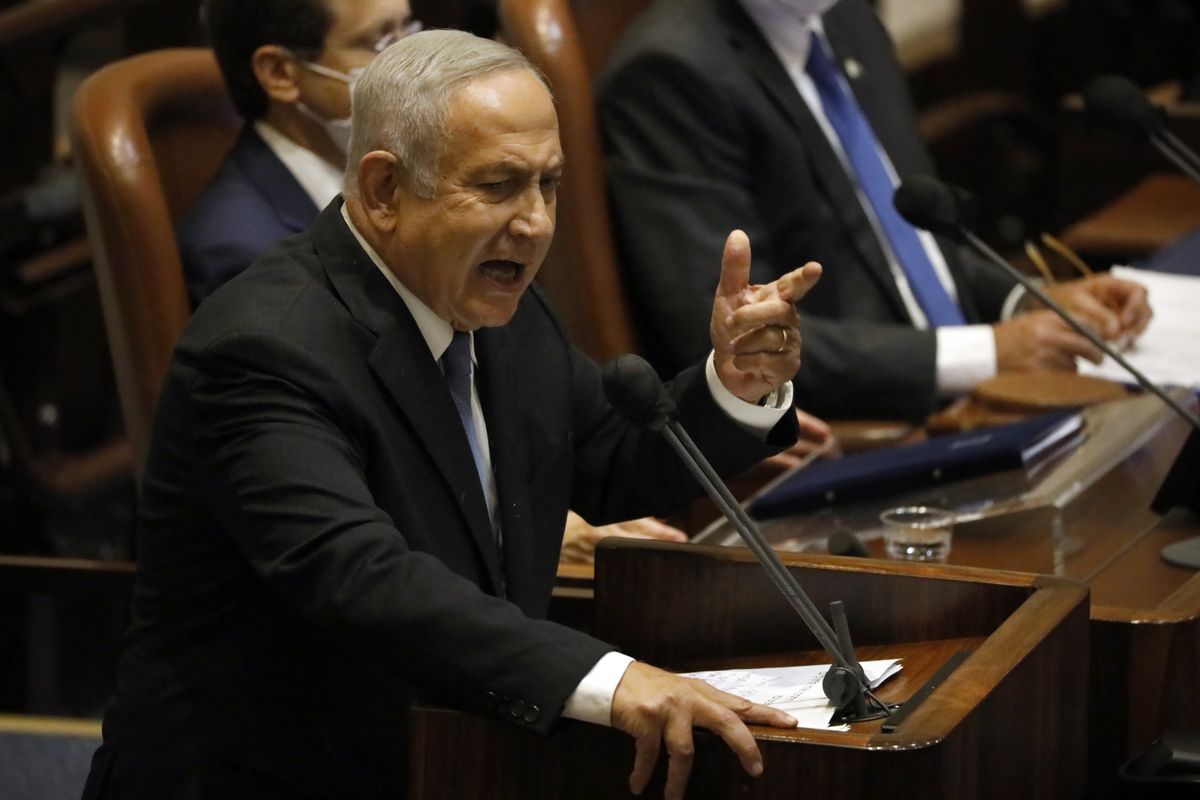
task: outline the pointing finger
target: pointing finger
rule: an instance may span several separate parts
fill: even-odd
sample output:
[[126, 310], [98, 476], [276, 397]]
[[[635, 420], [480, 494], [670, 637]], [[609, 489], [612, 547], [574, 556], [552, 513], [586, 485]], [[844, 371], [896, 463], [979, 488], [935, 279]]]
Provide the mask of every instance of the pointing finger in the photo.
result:
[[799, 301], [818, 281], [822, 273], [822, 266], [814, 261], [809, 263], [782, 276], [776, 281], [778, 294], [780, 298], [790, 302]]
[[721, 275], [718, 294], [729, 295], [734, 295], [747, 287], [749, 283], [751, 256], [749, 239], [742, 230], [733, 230], [727, 238], [723, 253]]

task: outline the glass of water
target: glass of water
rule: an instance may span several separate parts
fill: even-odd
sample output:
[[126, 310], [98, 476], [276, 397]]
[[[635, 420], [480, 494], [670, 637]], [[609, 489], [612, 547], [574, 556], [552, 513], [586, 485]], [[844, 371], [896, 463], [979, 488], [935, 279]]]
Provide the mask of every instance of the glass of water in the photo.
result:
[[885, 510], [879, 517], [883, 525], [887, 552], [890, 557], [895, 559], [930, 562], [944, 562], [949, 554], [955, 517], [953, 511], [927, 506], [908, 506]]

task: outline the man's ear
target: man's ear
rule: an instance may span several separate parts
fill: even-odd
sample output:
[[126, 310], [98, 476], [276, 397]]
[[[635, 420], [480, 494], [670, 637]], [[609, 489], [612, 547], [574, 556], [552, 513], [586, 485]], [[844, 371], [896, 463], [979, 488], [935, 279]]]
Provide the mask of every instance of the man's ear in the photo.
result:
[[268, 44], [257, 47], [251, 58], [251, 65], [258, 83], [271, 100], [290, 104], [298, 101], [300, 92], [296, 80], [296, 73], [300, 67], [286, 49], [278, 45]]
[[401, 178], [396, 156], [386, 151], [376, 150], [365, 154], [357, 166], [358, 199], [372, 226], [377, 230], [393, 230], [398, 222], [398, 197], [403, 188], [400, 184]]

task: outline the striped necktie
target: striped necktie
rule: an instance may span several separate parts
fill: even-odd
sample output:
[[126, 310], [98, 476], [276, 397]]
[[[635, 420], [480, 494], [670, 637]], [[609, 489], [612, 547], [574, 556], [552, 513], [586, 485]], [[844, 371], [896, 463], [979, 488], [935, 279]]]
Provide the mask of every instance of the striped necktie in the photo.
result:
[[451, 343], [441, 358], [444, 375], [460, 420], [463, 425], [474, 461], [482, 492], [488, 508], [489, 517], [493, 516], [495, 502], [489, 490], [490, 483], [487, 474], [487, 468], [478, 439], [472, 407], [472, 376], [473, 368], [470, 351], [471, 333], [455, 330]]

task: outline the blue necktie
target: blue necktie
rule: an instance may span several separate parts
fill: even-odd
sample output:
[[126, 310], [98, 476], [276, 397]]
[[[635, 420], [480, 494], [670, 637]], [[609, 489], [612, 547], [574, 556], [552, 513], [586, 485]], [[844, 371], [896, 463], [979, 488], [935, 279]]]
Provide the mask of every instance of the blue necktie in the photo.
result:
[[459, 417], [464, 427], [490, 517], [493, 511], [493, 499], [489, 490], [486, 467], [476, 432], [471, 400], [472, 374], [472, 365], [470, 352], [471, 336], [469, 332], [455, 331], [451, 343], [441, 358], [444, 375]]
[[962, 312], [939, 279], [914, 227], [901, 217], [893, 206], [894, 185], [881, 156], [879, 145], [867, 119], [846, 84], [820, 36], [813, 31], [806, 70], [816, 86], [827, 117], [837, 136], [858, 179], [858, 183], [871, 206], [920, 306], [932, 327], [965, 324]]

